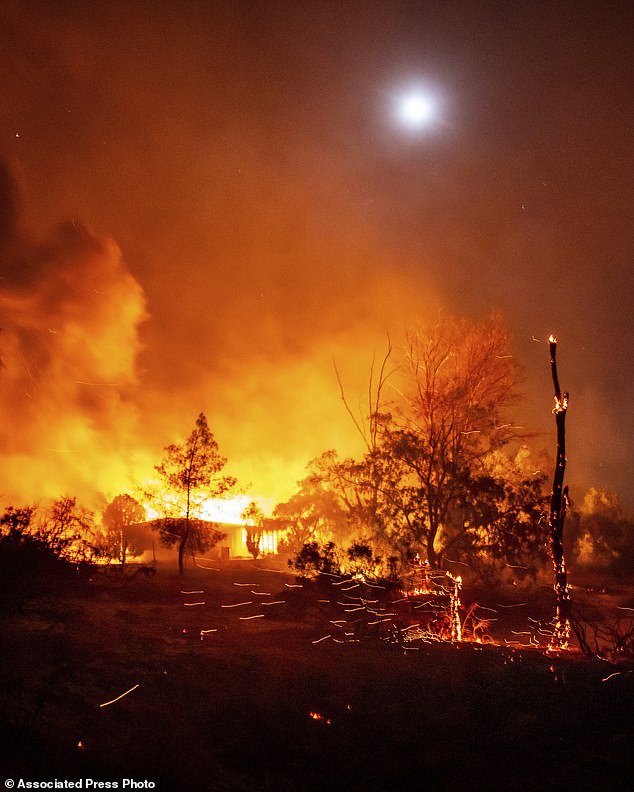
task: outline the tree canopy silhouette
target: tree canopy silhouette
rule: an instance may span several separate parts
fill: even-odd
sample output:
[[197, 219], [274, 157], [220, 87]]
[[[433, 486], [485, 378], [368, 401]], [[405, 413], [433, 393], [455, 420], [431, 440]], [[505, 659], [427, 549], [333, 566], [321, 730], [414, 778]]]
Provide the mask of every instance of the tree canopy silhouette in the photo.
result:
[[184, 570], [184, 557], [186, 550], [199, 551], [205, 550], [222, 536], [218, 532], [212, 533], [213, 527], [201, 519], [201, 508], [203, 503], [210, 498], [222, 497], [236, 485], [235, 477], [220, 474], [228, 460], [220, 454], [217, 441], [209, 428], [206, 416], [201, 412], [196, 420], [194, 428], [185, 442], [179, 445], [173, 444], [166, 447], [163, 461], [155, 467], [164, 487], [162, 498], [166, 514], [165, 519], [157, 521], [162, 542], [169, 546], [178, 543], [178, 568], [181, 575]]

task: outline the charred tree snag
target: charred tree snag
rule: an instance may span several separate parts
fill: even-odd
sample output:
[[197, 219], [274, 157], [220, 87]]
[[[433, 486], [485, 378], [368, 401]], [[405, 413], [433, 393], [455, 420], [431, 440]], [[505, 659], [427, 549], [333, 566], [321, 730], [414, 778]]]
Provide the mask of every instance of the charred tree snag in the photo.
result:
[[555, 405], [553, 411], [556, 422], [556, 462], [550, 507], [549, 530], [554, 572], [554, 589], [556, 597], [556, 608], [554, 629], [549, 649], [554, 650], [564, 649], [568, 647], [572, 619], [570, 594], [568, 585], [563, 540], [564, 523], [568, 501], [568, 490], [563, 484], [566, 464], [565, 425], [569, 394], [561, 391], [558, 379], [556, 358], [557, 340], [552, 334], [549, 339], [551, 372], [554, 388]]

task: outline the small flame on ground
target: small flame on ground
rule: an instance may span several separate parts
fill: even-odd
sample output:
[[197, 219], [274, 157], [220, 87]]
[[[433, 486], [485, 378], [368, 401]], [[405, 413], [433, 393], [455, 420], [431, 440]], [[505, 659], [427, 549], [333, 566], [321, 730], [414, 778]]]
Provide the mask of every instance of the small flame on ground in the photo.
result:
[[315, 711], [311, 711], [308, 716], [315, 721], [323, 723], [327, 725], [331, 725], [331, 720], [322, 714]]

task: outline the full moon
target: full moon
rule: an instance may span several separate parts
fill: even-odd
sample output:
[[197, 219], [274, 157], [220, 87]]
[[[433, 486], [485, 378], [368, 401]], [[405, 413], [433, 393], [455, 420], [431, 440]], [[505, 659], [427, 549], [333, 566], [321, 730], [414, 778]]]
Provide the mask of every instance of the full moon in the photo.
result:
[[436, 103], [431, 96], [420, 92], [411, 92], [400, 97], [397, 102], [396, 114], [399, 121], [404, 125], [412, 129], [419, 129], [428, 125], [434, 120], [436, 113]]

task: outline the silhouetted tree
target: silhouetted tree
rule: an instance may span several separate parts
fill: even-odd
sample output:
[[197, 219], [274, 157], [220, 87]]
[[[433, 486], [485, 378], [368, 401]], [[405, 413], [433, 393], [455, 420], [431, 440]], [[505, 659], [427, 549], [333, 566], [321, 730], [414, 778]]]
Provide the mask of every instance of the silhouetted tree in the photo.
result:
[[115, 558], [124, 566], [128, 555], [139, 555], [141, 551], [133, 541], [131, 537], [131, 527], [145, 520], [146, 514], [144, 507], [135, 499], [127, 494], [121, 494], [116, 496], [104, 510], [102, 522], [105, 529], [105, 541], [107, 549], [110, 555]]
[[344, 529], [350, 538], [368, 534], [375, 544], [395, 547], [399, 541], [399, 526], [402, 519], [407, 519], [407, 507], [403, 500], [403, 468], [400, 462], [381, 445], [383, 428], [390, 419], [388, 415], [372, 416], [373, 425], [381, 428], [381, 432], [374, 437], [370, 449], [360, 460], [349, 458], [339, 460], [335, 451], [327, 451], [309, 464], [312, 472], [313, 489], [325, 493], [321, 496], [330, 502], [330, 513], [335, 515], [340, 532]]
[[489, 486], [491, 477], [487, 462], [491, 455], [517, 437], [517, 432], [503, 412], [516, 398], [517, 367], [512, 356], [510, 338], [506, 325], [499, 315], [481, 324], [445, 319], [430, 330], [416, 330], [408, 335], [405, 359], [402, 397], [395, 407], [393, 420], [384, 428], [380, 448], [404, 467], [399, 487], [405, 498], [393, 499], [395, 505], [415, 543], [424, 545], [428, 561], [432, 568], [441, 566], [443, 558], [461, 534], [472, 526], [476, 512], [483, 504], [477, 492]]
[[[442, 567], [449, 559], [483, 567], [478, 572], [498, 575], [503, 565], [517, 567], [519, 576], [534, 575], [544, 559], [544, 476], [533, 468], [525, 470], [517, 461], [528, 452], [522, 448], [514, 461], [508, 454], [513, 442], [525, 436], [506, 414], [517, 398], [517, 367], [511, 351], [511, 339], [505, 323], [499, 314], [482, 323], [472, 323], [445, 318], [428, 330], [420, 328], [409, 333], [403, 356], [393, 372], [386, 368], [392, 352], [390, 345], [377, 374], [371, 366], [368, 390], [368, 417], [360, 420], [348, 405], [337, 369], [342, 399], [366, 447], [361, 459], [339, 459], [333, 450], [310, 462], [311, 475], [300, 484], [300, 490], [288, 503], [277, 506], [275, 516], [286, 518], [294, 553], [304, 544], [333, 535], [326, 514], [336, 515], [336, 525], [344, 526], [349, 537], [366, 536], [383, 556], [404, 568], [417, 553], [425, 557], [431, 568]], [[396, 394], [388, 401], [385, 397], [387, 378], [392, 378], [392, 392]]]
[[203, 554], [212, 548], [220, 541], [226, 538], [226, 534], [218, 530], [215, 523], [190, 516], [189, 519], [183, 517], [167, 516], [154, 522], [153, 529], [158, 530], [161, 541], [166, 547], [178, 546], [179, 555], [179, 573], [183, 574], [184, 564], [184, 553], [188, 551], [189, 555]]
[[96, 554], [94, 514], [86, 508], [78, 504], [76, 497], [65, 495], [57, 499], [44, 514], [44, 518], [38, 525], [37, 536], [59, 554], [76, 561], [88, 561]]
[[264, 514], [261, 508], [255, 502], [251, 502], [241, 513], [241, 519], [244, 520], [246, 533], [246, 544], [248, 551], [256, 560], [260, 553], [260, 544], [263, 532]]
[[[489, 473], [469, 481], [463, 497], [457, 502], [458, 513], [451, 518], [454, 528], [452, 540], [445, 546], [445, 554], [472, 567], [478, 576], [492, 582], [498, 581], [510, 569], [514, 579], [534, 578], [548, 559], [544, 530], [547, 513], [546, 476], [540, 472], [527, 473], [510, 460], [504, 459], [496, 464], [488, 460]], [[495, 455], [500, 461], [502, 455]]]
[[55, 502], [49, 511], [39, 515], [36, 506], [8, 507], [0, 517], [0, 608], [12, 605], [19, 606], [25, 597], [39, 591], [55, 589], [61, 584], [84, 579], [91, 570], [96, 554], [89, 540], [92, 526], [91, 513], [77, 506], [75, 498], [65, 497]]
[[4, 536], [13, 534], [22, 536], [31, 533], [37, 508], [32, 506], [18, 507], [9, 506], [0, 517], [0, 535]]
[[[497, 453], [520, 435], [504, 413], [516, 398], [517, 367], [510, 350], [510, 336], [502, 317], [495, 315], [484, 323], [471, 323], [445, 318], [430, 329], [419, 328], [409, 333], [404, 354], [396, 372], [385, 373], [389, 349], [374, 385], [371, 371], [367, 430], [355, 417], [341, 392], [347, 409], [365, 442], [367, 451], [360, 461], [322, 457], [322, 477], [328, 490], [335, 492], [352, 523], [358, 523], [360, 533], [369, 532], [375, 542], [397, 550], [404, 562], [414, 551], [422, 550], [432, 568], [441, 567], [446, 556], [473, 546], [485, 525], [506, 517], [508, 522], [519, 501], [519, 491], [512, 498], [508, 481], [498, 477], [494, 468]], [[399, 395], [382, 404], [386, 378], [397, 375], [393, 390]]]
[[277, 504], [273, 512], [273, 518], [279, 521], [285, 533], [279, 544], [280, 550], [293, 554], [299, 553], [306, 544], [319, 541], [336, 534], [340, 531], [345, 520], [345, 515], [335, 493], [326, 489], [320, 476], [310, 463], [311, 475], [300, 481], [298, 491], [285, 502]]
[[155, 468], [167, 490], [168, 511], [176, 515], [157, 521], [161, 539], [167, 546], [178, 543], [178, 562], [179, 574], [183, 574], [185, 549], [198, 550], [202, 547], [208, 548], [215, 537], [223, 536], [219, 532], [211, 533], [212, 526], [200, 519], [199, 513], [201, 505], [206, 499], [223, 496], [236, 485], [236, 478], [220, 474], [226, 463], [226, 458], [219, 453], [218, 444], [208, 425], [205, 415], [200, 412], [193, 430], [185, 442], [180, 445], [173, 444], [166, 447], [164, 460]]

